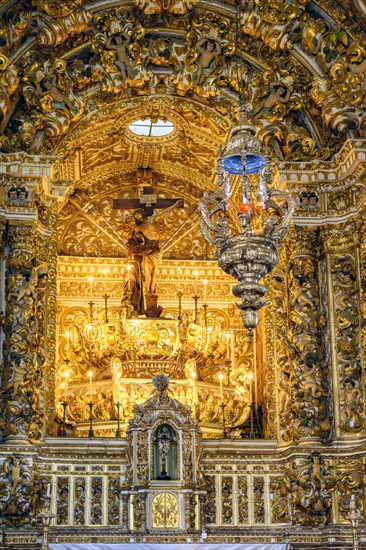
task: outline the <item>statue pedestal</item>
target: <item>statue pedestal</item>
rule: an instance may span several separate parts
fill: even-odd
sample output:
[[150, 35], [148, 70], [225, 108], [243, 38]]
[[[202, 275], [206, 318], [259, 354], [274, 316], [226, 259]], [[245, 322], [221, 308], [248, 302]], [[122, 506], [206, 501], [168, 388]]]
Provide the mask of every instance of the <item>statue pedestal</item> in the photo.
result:
[[158, 318], [162, 315], [163, 308], [157, 304], [158, 300], [158, 296], [159, 295], [147, 293], [149, 294], [146, 294], [146, 307], [145, 312], [144, 312], [147, 318]]

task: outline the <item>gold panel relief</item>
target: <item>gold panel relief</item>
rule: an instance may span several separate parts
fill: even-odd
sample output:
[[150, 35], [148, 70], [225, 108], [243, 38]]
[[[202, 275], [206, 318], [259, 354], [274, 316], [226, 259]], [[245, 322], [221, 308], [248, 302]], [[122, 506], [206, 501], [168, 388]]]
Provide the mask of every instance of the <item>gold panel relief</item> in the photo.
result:
[[153, 498], [152, 505], [152, 527], [157, 529], [166, 528], [174, 529], [179, 527], [179, 506], [177, 497], [169, 492], [164, 492], [158, 494]]

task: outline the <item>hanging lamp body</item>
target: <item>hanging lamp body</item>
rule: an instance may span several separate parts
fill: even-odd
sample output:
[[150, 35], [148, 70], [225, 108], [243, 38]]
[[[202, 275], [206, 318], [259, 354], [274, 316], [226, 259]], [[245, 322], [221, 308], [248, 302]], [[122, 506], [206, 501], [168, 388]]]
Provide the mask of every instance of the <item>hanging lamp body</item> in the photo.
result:
[[[239, 122], [233, 129], [229, 140], [226, 146], [223, 156], [223, 167], [228, 174], [235, 175], [242, 175], [244, 168], [247, 175], [259, 173], [263, 168], [266, 161], [261, 149], [261, 141], [255, 136], [256, 130], [248, 121], [244, 109], [241, 108]], [[245, 165], [243, 168], [243, 152], [245, 152]]]
[[[258, 312], [265, 304], [266, 287], [258, 282], [278, 264], [278, 246], [282, 239], [286, 236], [295, 206], [295, 202], [287, 193], [277, 190], [268, 183], [268, 169], [260, 141], [256, 136], [256, 130], [247, 120], [243, 106], [241, 106], [239, 123], [232, 130], [230, 138], [222, 155], [218, 160], [217, 179], [218, 190], [210, 194], [206, 192], [200, 201], [198, 206], [201, 217], [201, 229], [204, 236], [209, 242], [216, 245], [218, 262], [222, 270], [237, 279], [240, 283], [233, 287], [233, 294], [242, 300], [237, 306], [242, 312], [243, 325], [248, 331], [249, 338], [253, 336], [253, 331], [258, 323]], [[227, 206], [228, 197], [225, 187], [225, 182], [229, 175], [242, 175], [242, 202], [238, 206], [238, 215], [242, 231], [238, 234], [231, 234]], [[266, 206], [267, 213], [261, 232], [252, 230], [252, 194], [251, 183], [247, 175], [260, 173], [259, 193], [261, 197], [261, 204]]]

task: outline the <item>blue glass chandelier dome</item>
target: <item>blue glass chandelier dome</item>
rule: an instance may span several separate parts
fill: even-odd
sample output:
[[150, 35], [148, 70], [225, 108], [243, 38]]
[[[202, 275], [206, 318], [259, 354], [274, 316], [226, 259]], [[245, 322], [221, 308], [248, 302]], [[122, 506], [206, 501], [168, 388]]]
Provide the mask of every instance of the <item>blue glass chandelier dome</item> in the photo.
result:
[[[223, 159], [223, 166], [225, 170], [228, 174], [235, 175], [242, 175], [243, 171], [243, 166], [242, 159], [241, 155], [235, 155], [231, 156], [228, 156]], [[265, 162], [265, 158], [260, 155], [248, 154], [246, 157], [246, 161], [245, 170], [248, 175], [259, 173], [263, 169]]]

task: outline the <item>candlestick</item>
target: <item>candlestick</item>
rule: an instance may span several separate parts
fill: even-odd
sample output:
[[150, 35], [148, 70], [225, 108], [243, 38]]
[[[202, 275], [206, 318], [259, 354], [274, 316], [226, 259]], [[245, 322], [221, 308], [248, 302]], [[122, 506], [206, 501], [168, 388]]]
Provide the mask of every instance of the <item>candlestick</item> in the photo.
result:
[[221, 403], [223, 403], [223, 374], [220, 372], [218, 376], [218, 377], [220, 381], [220, 391]]
[[126, 265], [127, 277], [127, 290], [129, 294], [131, 291], [131, 282], [130, 275], [129, 273], [131, 269], [131, 265], [129, 264]]
[[109, 297], [106, 293], [104, 296], [105, 306], [105, 323], [108, 324], [108, 304], [107, 302]]
[[195, 287], [195, 293], [198, 294], [198, 280], [199, 274], [198, 270], [196, 270], [193, 272], [193, 276], [194, 275], [196, 280]]
[[195, 302], [194, 319], [194, 323], [197, 324], [198, 312], [198, 295], [195, 295], [193, 298]]
[[226, 359], [229, 360], [230, 360], [229, 342], [230, 337], [230, 333], [228, 332], [227, 331], [225, 335], [226, 341]]
[[181, 268], [179, 268], [177, 269], [178, 279], [179, 279], [178, 282], [178, 294], [182, 291], [181, 284], [181, 276], [182, 272]]
[[116, 432], [115, 437], [121, 437], [120, 422], [120, 406], [121, 406], [120, 402], [117, 402], [115, 405], [117, 409], [117, 428]]
[[64, 437], [67, 435], [66, 430], [66, 409], [68, 404], [65, 399], [65, 401], [61, 403], [61, 404], [63, 408], [63, 420], [62, 427], [60, 433], [61, 436]]
[[47, 493], [46, 497], [43, 510], [38, 516], [41, 520], [43, 525], [43, 529], [42, 540], [41, 550], [49, 550], [48, 538], [49, 528], [51, 524], [52, 520], [55, 516], [51, 512], [51, 495]]
[[90, 297], [92, 300], [93, 294], [93, 277], [91, 274], [88, 279], [89, 279], [90, 285]]
[[251, 372], [248, 374], [249, 384], [250, 401], [250, 403], [252, 403], [252, 384], [253, 374]]
[[90, 411], [89, 420], [90, 424], [88, 436], [90, 437], [94, 437], [93, 426], [92, 422], [93, 422], [92, 412], [93, 408], [93, 404], [91, 400], [89, 404]]
[[225, 405], [222, 401], [221, 406], [222, 412], [222, 416], [223, 434], [223, 438], [225, 438], [227, 437], [226, 424], [225, 413], [226, 403]]
[[69, 372], [67, 371], [65, 371], [64, 375], [65, 379], [64, 392], [64, 400], [66, 403], [66, 398], [68, 386], [68, 380]]
[[[89, 321], [91, 325], [93, 321], [93, 308], [94, 304], [91, 300], [89, 303]], [[91, 326], [90, 329], [91, 331]]]
[[66, 334], [67, 341], [66, 346], [66, 359], [69, 358], [70, 354], [70, 331], [67, 331]]
[[204, 323], [206, 329], [207, 327], [207, 314], [208, 304], [204, 303], [203, 305], [204, 313]]
[[182, 298], [183, 294], [180, 290], [178, 293], [178, 320], [181, 321], [182, 317]]
[[192, 383], [193, 401], [193, 417], [196, 418], [196, 414], [197, 398], [196, 376], [196, 375], [196, 371], [192, 372]]
[[90, 389], [90, 402], [92, 402], [92, 396], [93, 392], [92, 387], [92, 380], [93, 374], [91, 370], [88, 373]]

